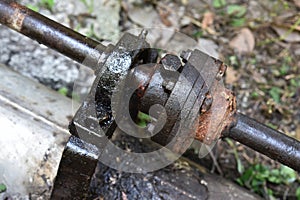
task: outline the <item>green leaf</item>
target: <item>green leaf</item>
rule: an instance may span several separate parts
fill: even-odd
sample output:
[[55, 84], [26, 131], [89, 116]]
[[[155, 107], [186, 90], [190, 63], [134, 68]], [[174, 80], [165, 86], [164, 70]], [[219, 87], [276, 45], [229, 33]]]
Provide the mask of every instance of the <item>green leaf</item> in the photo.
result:
[[193, 36], [196, 38], [201, 38], [203, 35], [203, 31], [197, 31], [193, 33]]
[[271, 123], [266, 123], [266, 125], [273, 129], [277, 129], [277, 126]]
[[225, 138], [225, 140], [230, 146], [232, 149], [234, 146], [234, 144], [232, 140], [228, 138]]
[[249, 168], [249, 170], [248, 168], [242, 176], [241, 179], [244, 183], [245, 182], [250, 179], [253, 174], [253, 168]]
[[282, 177], [283, 182], [287, 184], [290, 183], [294, 182], [297, 178], [297, 176], [296, 172], [292, 169], [286, 166], [282, 165], [280, 169], [280, 174]]
[[290, 84], [295, 87], [297, 87], [297, 83], [295, 79], [290, 79]]
[[245, 25], [246, 21], [246, 19], [244, 18], [232, 18], [230, 22], [231, 26], [236, 27], [240, 27]]
[[257, 186], [262, 185], [261, 181], [257, 180], [258, 179], [253, 179], [251, 183], [252, 188], [255, 190], [257, 189]]
[[287, 74], [290, 68], [289, 65], [284, 64], [280, 67], [279, 72], [280, 70], [280, 75], [284, 76], [285, 75]]
[[300, 78], [294, 78], [290, 80], [290, 84], [294, 87], [300, 87]]
[[300, 187], [298, 187], [296, 191], [296, 194], [297, 200], [300, 200]]
[[236, 181], [240, 186], [244, 186], [244, 182], [240, 179], [242, 178], [237, 178]]
[[246, 7], [244, 6], [242, 6], [234, 4], [233, 5], [229, 5], [227, 8], [227, 14], [232, 16], [235, 17], [239, 18], [245, 15], [247, 11]]
[[36, 6], [30, 4], [26, 6], [28, 8], [36, 12], [40, 11], [38, 10], [40, 9]]
[[47, 9], [52, 10], [54, 6], [55, 3], [54, 0], [42, 0], [40, 1], [42, 5], [44, 5]]
[[[239, 184], [246, 187], [259, 194], [264, 194], [267, 192], [270, 197], [273, 197], [273, 192], [272, 190], [268, 188], [268, 184], [266, 183], [281, 184], [285, 184], [287, 185], [297, 180], [297, 173], [292, 169], [288, 167], [283, 165], [278, 169], [273, 169], [271, 170], [266, 166], [262, 164], [257, 164], [251, 166], [247, 168], [243, 175], [236, 180]], [[300, 189], [299, 187], [298, 196], [298, 200], [300, 200]]]
[[276, 176], [269, 176], [268, 179], [268, 181], [272, 183], [279, 184], [281, 183], [281, 180]]
[[242, 174], [243, 174], [245, 170], [243, 165], [238, 155], [237, 149], [235, 147], [234, 143], [229, 139], [226, 140], [227, 142], [231, 147], [231, 149], [232, 147], [234, 151], [234, 155], [237, 162], [237, 168], [239, 173]]
[[272, 87], [270, 91], [269, 92], [269, 93], [273, 99], [276, 103], [280, 103], [281, 89], [277, 87]]
[[216, 8], [220, 8], [225, 6], [226, 4], [226, 0], [213, 0], [213, 7]]
[[0, 184], [0, 193], [2, 193], [6, 191], [7, 190], [6, 185], [2, 184]]
[[239, 159], [235, 159], [237, 160], [237, 168], [239, 173], [242, 174], [244, 171], [245, 170], [243, 165], [240, 159], [239, 158], [240, 157], [236, 157]]
[[67, 96], [68, 90], [66, 87], [63, 87], [59, 89], [58, 92], [63, 95], [66, 96]]
[[148, 122], [152, 121], [151, 120], [151, 117], [148, 115], [142, 112], [139, 112], [138, 115], [138, 123], [137, 121], [138, 126], [142, 127], [143, 128], [147, 126]]
[[238, 59], [237, 57], [233, 55], [234, 56], [230, 56], [229, 59], [230, 65], [239, 65], [238, 62], [239, 64]]
[[254, 99], [258, 99], [259, 95], [256, 91], [255, 91], [251, 93], [251, 97]]
[[271, 175], [275, 176], [279, 176], [280, 174], [280, 173], [279, 169], [275, 169], [271, 170]]
[[280, 76], [280, 72], [279, 69], [272, 69], [271, 71], [273, 75], [277, 77]]
[[269, 196], [273, 196], [273, 192], [274, 194], [273, 190], [268, 188], [267, 191], [267, 192]]
[[270, 175], [271, 176], [267, 177], [267, 180], [272, 183], [279, 184], [283, 181], [281, 180], [280, 176], [280, 172], [279, 169], [273, 169], [272, 171], [271, 169]]
[[150, 116], [142, 112], [139, 112], [138, 114], [138, 118], [141, 120], [150, 121], [151, 120]]
[[255, 178], [258, 180], [264, 181], [268, 178], [269, 174], [268, 168], [267, 170], [266, 167], [262, 165], [260, 165], [260, 168], [257, 172]]

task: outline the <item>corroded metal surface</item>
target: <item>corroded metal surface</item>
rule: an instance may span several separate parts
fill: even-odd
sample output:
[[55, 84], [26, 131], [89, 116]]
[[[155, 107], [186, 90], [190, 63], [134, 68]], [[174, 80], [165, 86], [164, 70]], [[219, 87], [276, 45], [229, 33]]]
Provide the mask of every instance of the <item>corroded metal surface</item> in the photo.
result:
[[[70, 148], [74, 146], [72, 141], [69, 142], [63, 154], [62, 161], [61, 161], [56, 183], [56, 189], [54, 189], [52, 198], [69, 198], [74, 196], [74, 193], [81, 195], [79, 199], [86, 195], [90, 180], [95, 169], [98, 158], [101, 154], [115, 130], [117, 128], [114, 116], [112, 114], [111, 98], [113, 92], [122, 79], [124, 79], [132, 66], [133, 66], [139, 55], [144, 49], [150, 47], [145, 41], [143, 33], [138, 37], [130, 34], [125, 34], [116, 45], [112, 47], [111, 52], [105, 53], [99, 61], [99, 68], [98, 73], [89, 94], [77, 112], [70, 125], [70, 132], [75, 136], [73, 140], [77, 140], [96, 145], [95, 147], [99, 153], [92, 158], [85, 154], [81, 154], [81, 148]], [[76, 172], [80, 172], [81, 175], [76, 176]], [[88, 149], [84, 152], [89, 153]], [[84, 159], [84, 161], [80, 161], [80, 159]], [[76, 183], [73, 182], [76, 178]]]
[[299, 172], [300, 172], [300, 146], [299, 141], [293, 138], [287, 136], [250, 118], [246, 116], [238, 113], [235, 117], [233, 125], [229, 131], [223, 133], [223, 136], [228, 137], [240, 142], [245, 145], [261, 153], [290, 167]]
[[220, 138], [222, 132], [228, 129], [232, 122], [234, 116], [236, 112], [236, 100], [235, 96], [232, 91], [229, 90], [224, 87], [223, 80], [222, 78], [226, 71], [227, 66], [220, 62], [221, 61], [216, 61], [215, 64], [219, 69], [209, 93], [208, 93], [202, 106], [200, 110], [199, 123], [196, 130], [196, 134], [195, 139], [196, 139], [206, 144], [210, 144], [214, 141]]
[[[149, 84], [141, 101], [142, 112], [147, 112], [151, 105], [158, 103], [164, 106], [167, 112], [168, 118], [164, 128], [151, 139], [164, 146], [174, 139], [177, 140], [171, 147], [175, 152], [180, 152], [181, 146], [192, 138], [194, 138], [208, 144], [220, 137], [221, 133], [227, 125], [225, 122], [231, 123], [230, 116], [234, 114], [236, 110], [235, 105], [235, 98], [231, 91], [225, 89], [222, 78], [226, 70], [226, 65], [197, 50], [192, 51], [188, 50], [182, 54], [184, 65], [179, 64], [178, 59], [175, 55], [166, 55], [161, 61], [162, 67], [156, 69], [155, 73], [150, 80]], [[178, 132], [186, 132], [179, 137], [181, 138], [175, 138]], [[177, 69], [177, 76], [172, 75]], [[172, 67], [169, 65], [175, 65]], [[163, 73], [165, 71], [168, 73]]]
[[51, 199], [63, 199], [72, 197], [72, 199], [78, 200], [87, 198], [87, 193], [89, 189], [91, 179], [98, 161], [99, 152], [97, 147], [91, 144], [85, 142], [73, 136], [71, 136], [65, 148], [59, 167], [51, 197]]
[[[132, 118], [136, 118], [137, 109], [147, 112], [152, 103], [161, 103], [166, 110], [168, 118], [162, 130], [151, 139], [165, 146], [173, 140], [173, 146], [168, 147], [177, 153], [183, 153], [181, 148], [195, 138], [208, 144], [222, 136], [227, 136], [239, 141], [256, 150], [297, 170], [300, 168], [300, 148], [299, 142], [288, 137], [240, 114], [236, 115], [236, 107], [235, 98], [231, 91], [226, 90], [222, 82], [222, 77], [226, 70], [226, 66], [219, 61], [197, 50], [188, 50], [181, 55], [183, 63], [176, 55], [168, 55], [161, 60], [162, 68], [155, 66], [155, 71], [151, 71], [148, 78], [136, 77], [138, 81], [145, 82], [139, 86], [138, 93], [135, 94], [138, 104], [137, 108], [130, 107], [134, 111], [130, 113]], [[143, 33], [138, 37], [126, 33], [116, 46], [112, 45], [106, 48], [102, 45], [59, 24], [23, 6], [8, 0], [1, 0], [0, 5], [0, 22], [15, 30], [44, 44], [79, 62], [86, 61], [85, 64], [95, 70], [97, 77], [90, 92], [89, 96], [84, 102], [74, 118], [69, 131], [77, 137], [84, 136], [85, 141], [94, 143], [95, 136], [103, 136], [107, 139], [97, 147], [101, 149], [112, 135], [117, 126], [115, 121], [116, 117], [112, 115], [111, 100], [113, 91], [121, 79], [125, 78], [129, 71], [137, 64], [148, 62], [156, 62], [157, 52], [143, 49], [150, 48], [146, 41]], [[92, 162], [91, 166], [81, 163], [88, 171], [87, 176], [77, 178], [85, 184], [81, 193], [86, 193], [86, 189], [95, 164], [96, 156], [89, 160], [89, 154], [80, 154], [81, 148], [72, 149], [69, 144], [64, 153], [68, 158], [61, 161], [62, 168], [59, 174], [58, 181], [62, 176], [64, 181], [59, 181], [57, 191], [63, 191], [65, 180], [70, 190], [77, 191], [76, 187], [81, 187], [79, 182], [72, 183], [72, 175], [67, 173], [73, 170], [80, 170], [74, 163], [82, 157], [87, 163]], [[120, 97], [117, 111], [125, 105]], [[144, 73], [136, 73], [137, 76], [144, 76]], [[98, 131], [99, 126], [103, 130], [104, 134]], [[65, 192], [66, 196], [70, 197], [71, 193]], [[170, 72], [179, 72], [178, 76]], [[182, 134], [178, 137], [178, 131]]]
[[195, 139], [196, 139], [207, 144], [211, 144], [213, 140], [214, 141], [220, 138], [222, 132], [228, 128], [231, 124], [233, 120], [234, 115], [236, 112], [236, 104], [235, 97], [232, 92], [228, 90], [221, 87], [217, 87], [212, 97], [208, 97], [213, 99], [212, 103], [209, 109], [203, 108], [201, 110], [201, 114], [199, 117], [199, 124], [196, 131], [196, 135]]
[[97, 75], [89, 94], [77, 112], [71, 124], [70, 128], [72, 134], [78, 137], [85, 137], [86, 140], [90, 134], [91, 138], [89, 142], [93, 143], [93, 135], [97, 137], [102, 137], [104, 133], [110, 138], [117, 126], [116, 125], [115, 120], [112, 114], [111, 102], [112, 94], [115, 88], [120, 82], [121, 80], [125, 78], [130, 69], [138, 59], [139, 53], [148, 48], [149, 44], [145, 42], [144, 36], [140, 35], [139, 37], [128, 34], [124, 34], [118, 43], [111, 52], [107, 53], [107, 57], [101, 60], [99, 68], [101, 68]]
[[[102, 199], [106, 200], [115, 199], [129, 199], [154, 199], [158, 200], [173, 199], [178, 199], [191, 200], [195, 199], [199, 200], [204, 199], [222, 199], [226, 200], [261, 199], [259, 197], [223, 178], [209, 173], [206, 169], [184, 158], [181, 158], [165, 168], [152, 172], [140, 174], [141, 173], [128, 173], [119, 171], [106, 166], [103, 163], [99, 162], [97, 166], [96, 171], [91, 182], [91, 186], [88, 199]], [[130, 137], [126, 134], [121, 135], [117, 132], [117, 137], [113, 139], [115, 144], [121, 148], [128, 148], [132, 151], [137, 152], [145, 152], [152, 151], [155, 146], [160, 147], [152, 141], [144, 142], [134, 137]]]

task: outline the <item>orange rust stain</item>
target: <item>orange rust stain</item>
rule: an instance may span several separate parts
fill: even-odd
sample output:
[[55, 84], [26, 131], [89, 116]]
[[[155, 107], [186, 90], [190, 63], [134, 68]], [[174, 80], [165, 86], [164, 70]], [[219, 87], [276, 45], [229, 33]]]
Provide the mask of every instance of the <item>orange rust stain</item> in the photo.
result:
[[232, 123], [234, 119], [234, 115], [236, 112], [236, 99], [232, 91], [225, 89], [223, 85], [219, 85], [216, 81], [215, 84], [216, 88], [212, 95], [213, 97], [213, 101], [211, 106], [209, 110], [200, 114], [199, 118], [199, 122], [198, 126], [196, 130], [196, 134], [195, 139], [196, 139], [206, 144], [210, 144], [216, 139], [220, 138], [222, 132], [226, 130], [228, 126]]
[[14, 11], [13, 16], [10, 17], [7, 21], [8, 21], [8, 25], [13, 29], [20, 32], [22, 28], [24, 19], [27, 15], [27, 8], [18, 4], [14, 2], [10, 4], [13, 9], [14, 7]]
[[232, 91], [226, 89], [223, 83], [223, 75], [225, 74], [227, 67], [224, 63], [216, 59], [215, 60], [215, 64], [219, 66], [218, 73], [216, 74], [214, 82], [210, 90], [210, 94], [205, 97], [212, 98], [211, 106], [207, 109], [202, 105], [200, 112], [198, 123], [196, 130], [196, 134], [195, 139], [196, 139], [206, 144], [210, 144], [217, 139], [221, 137], [222, 132], [227, 130], [234, 120], [234, 118], [236, 111], [236, 99]]
[[202, 114], [201, 114], [199, 118], [199, 125], [196, 130], [196, 135], [195, 139], [199, 140], [199, 141], [203, 142], [205, 138], [208, 131], [207, 129], [208, 129], [210, 121], [209, 123], [209, 121], [211, 118], [211, 112], [206, 112]]

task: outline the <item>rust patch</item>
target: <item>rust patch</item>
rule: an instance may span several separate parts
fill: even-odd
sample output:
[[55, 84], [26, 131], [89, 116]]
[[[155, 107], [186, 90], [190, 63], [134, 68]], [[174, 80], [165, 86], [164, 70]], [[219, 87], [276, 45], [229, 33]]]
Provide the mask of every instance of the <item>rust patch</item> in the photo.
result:
[[219, 67], [219, 71], [216, 77], [217, 80], [221, 80], [225, 73], [227, 69], [227, 65], [223, 64], [225, 63], [220, 63]]
[[200, 114], [198, 127], [197, 128], [196, 135], [195, 139], [199, 140], [205, 144], [209, 144], [220, 137], [222, 132], [228, 128], [232, 122], [234, 118], [234, 114], [236, 113], [236, 98], [230, 90], [223, 88], [224, 90], [220, 92], [216, 91], [213, 96], [213, 102], [210, 109], [205, 112]]
[[22, 28], [23, 24], [23, 22], [27, 14], [23, 6], [20, 5], [16, 3], [11, 3], [11, 7], [14, 9], [14, 13], [13, 14], [8, 20], [8, 26], [17, 31], [20, 32]]
[[216, 77], [216, 79], [211, 90], [212, 91], [210, 95], [206, 96], [213, 99], [209, 109], [201, 107], [199, 119], [198, 123], [198, 127], [196, 129], [196, 134], [195, 139], [196, 139], [206, 144], [210, 144], [217, 139], [221, 137], [222, 132], [226, 130], [232, 123], [234, 119], [234, 116], [236, 112], [236, 99], [232, 91], [229, 90], [224, 87], [222, 79], [218, 75], [221, 76], [223, 75], [226, 69], [226, 66], [222, 64], [220, 67], [220, 72]]

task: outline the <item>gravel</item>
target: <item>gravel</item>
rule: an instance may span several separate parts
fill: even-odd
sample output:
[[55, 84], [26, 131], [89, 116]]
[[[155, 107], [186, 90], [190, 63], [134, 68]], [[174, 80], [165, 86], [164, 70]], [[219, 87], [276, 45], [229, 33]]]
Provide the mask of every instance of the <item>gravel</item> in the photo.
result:
[[[80, 73], [80, 65], [60, 54], [12, 30], [0, 24], [0, 44], [3, 48], [0, 49], [0, 63], [4, 64], [23, 75], [33, 79], [55, 90], [65, 87], [72, 91], [74, 82], [78, 77]], [[94, 4], [94, 10], [89, 14], [93, 16], [95, 12], [96, 19], [87, 19], [86, 27], [82, 27], [77, 30], [83, 34], [88, 35], [91, 30], [90, 26], [94, 23], [97, 24], [93, 29], [97, 36], [98, 37], [114, 42], [119, 38], [119, 30], [118, 26], [119, 18], [119, 11], [120, 7], [118, 3], [111, 3], [105, 4], [101, 1]], [[41, 7], [38, 0], [31, 1], [29, 0], [25, 0], [20, 3], [26, 5], [35, 5], [40, 8], [39, 12], [46, 16], [67, 26], [70, 24], [70, 15], [74, 16], [82, 14], [87, 12], [87, 6], [80, 1], [76, 0], [60, 1], [55, 2], [55, 5], [52, 12]], [[101, 22], [106, 21], [106, 23]]]

